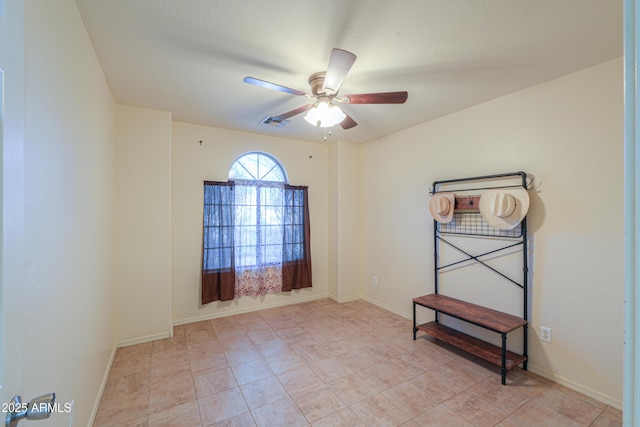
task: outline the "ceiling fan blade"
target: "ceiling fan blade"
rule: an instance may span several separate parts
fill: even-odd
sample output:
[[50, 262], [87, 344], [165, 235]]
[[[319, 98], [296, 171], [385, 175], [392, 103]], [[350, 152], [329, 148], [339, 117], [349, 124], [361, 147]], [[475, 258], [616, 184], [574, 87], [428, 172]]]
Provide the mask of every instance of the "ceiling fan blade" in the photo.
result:
[[355, 61], [356, 57], [354, 54], [345, 50], [334, 48], [331, 54], [325, 76], [323, 86], [323, 91], [328, 94], [336, 94], [339, 90], [345, 78]]
[[280, 85], [272, 83], [262, 80], [251, 77], [245, 77], [244, 80], [245, 83], [252, 84], [263, 87], [268, 89], [275, 90], [299, 96], [303, 96], [307, 95], [307, 93], [294, 89]]
[[294, 116], [304, 112], [308, 110], [313, 107], [313, 104], [309, 104], [295, 109], [282, 114], [278, 116], [272, 117], [272, 120], [276, 122], [280, 122]]
[[343, 129], [346, 130], [354, 127], [357, 126], [357, 122], [355, 122], [355, 120], [348, 115], [346, 115], [346, 117], [340, 124]]
[[373, 93], [367, 94], [363, 94], [347, 95], [344, 97], [346, 102], [350, 104], [402, 104], [407, 100], [408, 94], [405, 90], [400, 92]]

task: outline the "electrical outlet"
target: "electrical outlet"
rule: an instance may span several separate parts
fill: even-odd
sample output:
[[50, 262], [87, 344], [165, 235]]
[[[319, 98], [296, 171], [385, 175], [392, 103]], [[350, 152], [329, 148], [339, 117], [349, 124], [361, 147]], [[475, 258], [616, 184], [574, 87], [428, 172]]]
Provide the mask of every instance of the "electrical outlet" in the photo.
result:
[[378, 285], [378, 280], [377, 276], [373, 276], [372, 279], [372, 285]]
[[552, 342], [552, 332], [551, 328], [543, 326], [540, 326], [540, 337], [541, 341], [547, 342], [550, 343]]

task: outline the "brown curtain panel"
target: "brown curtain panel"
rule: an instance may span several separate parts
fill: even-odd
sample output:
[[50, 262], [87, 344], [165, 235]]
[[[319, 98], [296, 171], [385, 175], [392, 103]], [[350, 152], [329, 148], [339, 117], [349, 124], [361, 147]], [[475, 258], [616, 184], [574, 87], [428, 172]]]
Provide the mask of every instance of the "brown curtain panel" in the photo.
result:
[[202, 279], [201, 302], [205, 304], [215, 301], [225, 301], [234, 299], [235, 277], [234, 252], [234, 182], [218, 182], [204, 181], [203, 239]]
[[310, 228], [308, 198], [308, 186], [296, 186], [284, 185], [284, 220], [283, 257], [282, 274], [283, 282], [282, 291], [284, 292], [313, 286], [312, 285], [310, 243]]

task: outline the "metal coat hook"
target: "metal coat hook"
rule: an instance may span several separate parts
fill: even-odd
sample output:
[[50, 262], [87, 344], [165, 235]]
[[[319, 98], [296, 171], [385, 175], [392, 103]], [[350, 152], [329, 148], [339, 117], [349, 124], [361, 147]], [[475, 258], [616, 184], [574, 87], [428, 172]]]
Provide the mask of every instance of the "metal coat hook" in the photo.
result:
[[531, 178], [527, 184], [526, 187], [527, 190], [535, 190], [534, 178], [532, 176]]

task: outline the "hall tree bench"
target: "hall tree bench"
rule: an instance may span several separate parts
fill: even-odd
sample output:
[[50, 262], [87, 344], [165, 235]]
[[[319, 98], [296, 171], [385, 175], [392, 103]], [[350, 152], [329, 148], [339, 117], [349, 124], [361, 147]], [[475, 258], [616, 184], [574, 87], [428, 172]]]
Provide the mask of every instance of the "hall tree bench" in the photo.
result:
[[[527, 320], [481, 306], [445, 296], [440, 294], [430, 294], [413, 299], [413, 337], [415, 341], [418, 329], [438, 339], [496, 365], [501, 367], [502, 384], [506, 383], [507, 371], [527, 361], [527, 357], [507, 350], [507, 333], [527, 325]], [[501, 348], [448, 327], [436, 321], [429, 322], [421, 325], [416, 325], [416, 305], [425, 307], [497, 333], [501, 335], [502, 343]]]
[[[430, 207], [434, 220], [434, 253], [435, 293], [413, 298], [413, 339], [416, 340], [418, 330], [500, 367], [501, 383], [506, 384], [507, 372], [520, 364], [527, 370], [528, 294], [528, 274], [526, 220], [528, 205], [526, 174], [522, 172], [434, 182], [431, 195], [445, 197], [453, 204], [450, 211], [445, 211], [442, 204]], [[496, 273], [498, 277], [521, 288], [523, 304], [521, 309], [522, 317], [444, 295], [440, 287], [440, 275], [465, 265], [476, 263]], [[483, 200], [483, 213], [479, 208], [481, 201], [477, 191], [483, 191], [492, 196], [504, 189], [505, 193], [516, 190], [520, 196], [525, 196], [520, 216], [509, 219], [516, 225], [500, 222], [507, 217], [494, 219], [486, 217], [487, 199]], [[523, 276], [516, 281], [496, 267], [485, 263], [482, 258], [490, 254], [495, 257], [498, 252], [520, 248]], [[501, 335], [501, 345], [495, 345], [443, 324], [442, 314]], [[458, 242], [452, 243], [447, 235], [489, 239], [499, 242], [499, 247], [475, 255], [460, 247]], [[507, 334], [523, 327], [522, 355], [507, 349]], [[440, 258], [440, 247], [444, 243], [467, 257], [445, 265]], [[417, 306], [435, 311], [435, 320], [417, 325]], [[445, 192], [442, 188], [452, 185], [455, 189], [455, 195], [450, 191]], [[457, 195], [461, 191], [474, 191], [474, 195]], [[519, 184], [505, 185], [504, 180], [508, 181], [518, 180]], [[468, 188], [463, 185], [473, 184]]]

